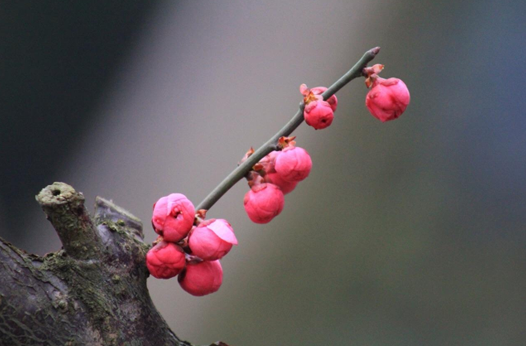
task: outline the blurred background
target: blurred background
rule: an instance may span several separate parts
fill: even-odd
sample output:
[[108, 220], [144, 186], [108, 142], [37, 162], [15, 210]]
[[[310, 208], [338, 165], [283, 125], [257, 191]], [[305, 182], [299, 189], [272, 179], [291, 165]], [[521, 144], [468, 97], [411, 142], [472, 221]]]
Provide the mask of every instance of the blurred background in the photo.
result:
[[55, 181], [65, 181], [84, 193], [90, 210], [97, 195], [110, 199], [142, 219], [148, 243], [156, 238], [149, 221], [153, 202], [172, 191], [186, 194], [197, 205], [232, 169], [250, 146], [258, 147], [292, 117], [300, 100], [299, 85], [331, 85], [371, 47], [383, 48], [374, 62], [387, 65], [381, 76], [402, 78], [411, 90], [411, 104], [399, 120], [382, 124], [369, 114], [363, 103], [367, 91], [361, 78], [338, 92], [339, 108], [331, 128], [317, 132], [304, 124], [295, 131], [298, 145], [308, 150], [314, 160], [311, 175], [287, 196], [283, 213], [267, 225], [253, 225], [245, 214], [242, 201], [248, 186], [241, 181], [212, 208], [208, 216], [229, 219], [240, 243], [223, 261], [224, 281], [219, 292], [199, 299], [181, 290], [175, 279], [164, 281], [149, 278], [148, 285], [157, 307], [179, 337], [200, 345], [219, 340], [236, 345], [524, 345], [526, 334], [526, 126], [525, 68], [526, 4], [520, 1], [333, 0], [329, 1], [99, 1], [83, 2], [5, 1], [0, 7], [0, 236], [31, 252], [42, 254], [60, 249], [60, 241], [33, 198], [42, 188]]

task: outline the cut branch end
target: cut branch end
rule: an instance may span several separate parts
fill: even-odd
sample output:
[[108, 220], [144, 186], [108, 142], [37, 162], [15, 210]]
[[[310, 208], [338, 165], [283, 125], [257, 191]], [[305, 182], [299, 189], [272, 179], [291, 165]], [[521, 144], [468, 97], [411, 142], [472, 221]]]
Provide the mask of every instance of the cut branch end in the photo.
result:
[[56, 182], [41, 190], [36, 199], [41, 206], [47, 217], [55, 229], [63, 245], [66, 254], [77, 259], [94, 259], [100, 256], [101, 242], [88, 213], [84, 205], [84, 196], [69, 185], [61, 182]]

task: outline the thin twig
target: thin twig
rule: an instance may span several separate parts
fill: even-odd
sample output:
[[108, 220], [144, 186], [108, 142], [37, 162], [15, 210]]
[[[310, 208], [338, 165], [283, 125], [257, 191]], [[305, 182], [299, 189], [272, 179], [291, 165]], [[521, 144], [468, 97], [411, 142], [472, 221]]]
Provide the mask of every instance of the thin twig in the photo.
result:
[[[237, 167], [197, 206], [196, 210], [203, 209], [208, 210], [231, 188], [249, 172], [255, 164], [272, 151], [277, 149], [277, 143], [279, 138], [283, 136], [289, 136], [304, 120], [303, 113], [304, 105], [303, 100], [299, 105], [299, 109], [290, 121], [281, 129], [242, 163]], [[353, 79], [362, 76], [362, 71], [367, 65], [379, 52], [381, 48], [378, 47], [368, 50], [357, 63], [346, 73], [338, 80], [329, 87], [322, 95], [325, 101]]]

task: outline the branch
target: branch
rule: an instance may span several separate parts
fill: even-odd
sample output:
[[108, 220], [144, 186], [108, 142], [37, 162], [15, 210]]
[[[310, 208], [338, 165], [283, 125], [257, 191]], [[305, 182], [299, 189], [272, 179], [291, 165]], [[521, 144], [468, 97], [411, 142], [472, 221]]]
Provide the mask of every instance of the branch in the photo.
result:
[[73, 345], [73, 340], [81, 344], [89, 345], [91, 337], [89, 335], [92, 329], [81, 302], [70, 297], [68, 284], [47, 270], [42, 269], [48, 259], [25, 253], [6, 241], [0, 238], [0, 345], [7, 345]]
[[143, 242], [142, 224], [139, 219], [110, 201], [98, 197], [96, 203], [96, 217], [92, 219], [85, 208], [83, 195], [65, 183], [55, 183], [41, 190], [37, 198], [62, 241], [65, 249], [42, 257], [27, 254], [0, 238], [0, 345], [133, 345], [153, 345], [192, 346], [187, 342], [180, 340], [170, 329], [151, 301], [146, 284], [148, 272], [144, 262], [149, 246]]
[[91, 220], [88, 212], [84, 206], [84, 197], [82, 193], [76, 191], [70, 186], [64, 183], [56, 182], [41, 190], [36, 199], [41, 206], [60, 238], [66, 253], [73, 258], [83, 260], [100, 258], [101, 244], [100, 238]]
[[[259, 148], [225, 178], [196, 208], [198, 210], [203, 209], [208, 210], [231, 188], [249, 172], [253, 166], [269, 153], [277, 149], [278, 139], [283, 136], [289, 136], [304, 120], [303, 114], [304, 102], [299, 103], [299, 109], [290, 121], [264, 144]], [[380, 46], [367, 51], [357, 63], [346, 73], [326, 90], [322, 95], [325, 101], [352, 80], [358, 77], [362, 76], [362, 71], [367, 65], [380, 52]]]

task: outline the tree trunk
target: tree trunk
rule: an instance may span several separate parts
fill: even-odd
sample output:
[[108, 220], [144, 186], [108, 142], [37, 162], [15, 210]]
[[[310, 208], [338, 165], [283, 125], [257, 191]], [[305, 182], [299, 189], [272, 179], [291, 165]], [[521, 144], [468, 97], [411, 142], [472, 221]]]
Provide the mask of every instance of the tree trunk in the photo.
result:
[[[151, 301], [146, 283], [149, 274], [145, 264], [145, 256], [150, 246], [143, 242], [142, 222], [125, 210], [102, 198], [97, 197], [95, 217], [90, 217], [84, 205], [84, 196], [65, 183], [54, 183], [41, 191], [36, 197], [62, 241], [63, 249], [42, 257], [26, 253], [0, 238], [0, 345], [148, 345], [167, 345], [188, 346], [192, 344], [181, 340], [172, 332]], [[221, 342], [214, 345], [226, 345]]]

